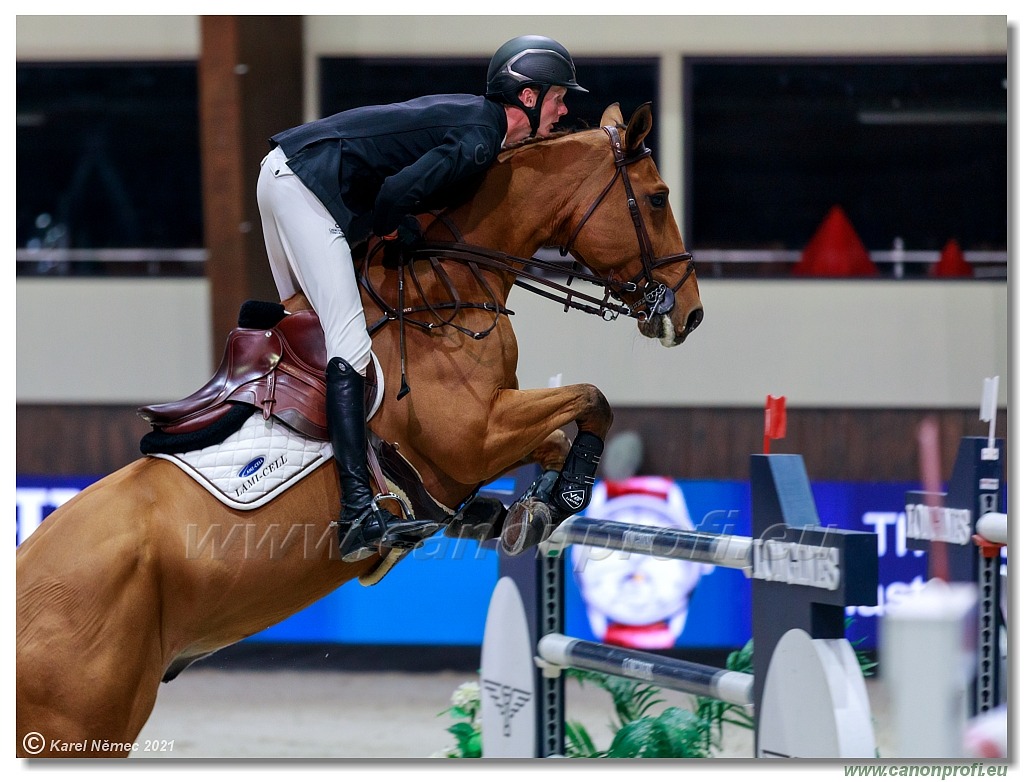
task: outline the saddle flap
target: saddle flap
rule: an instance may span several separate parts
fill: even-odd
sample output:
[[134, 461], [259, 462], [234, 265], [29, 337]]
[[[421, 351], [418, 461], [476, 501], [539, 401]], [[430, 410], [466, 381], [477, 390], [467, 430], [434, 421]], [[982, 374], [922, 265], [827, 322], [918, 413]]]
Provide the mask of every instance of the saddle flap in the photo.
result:
[[421, 477], [414, 467], [402, 456], [394, 445], [380, 438], [374, 432], [368, 431], [369, 446], [376, 453], [378, 464], [391, 486], [392, 490], [396, 489], [408, 502], [416, 518], [446, 523], [455, 515], [455, 511], [440, 504], [429, 494], [423, 484]]
[[300, 310], [285, 317], [276, 325], [294, 359], [311, 369], [316, 370], [319, 376], [323, 375], [327, 361], [325, 337], [319, 318], [313, 310]]

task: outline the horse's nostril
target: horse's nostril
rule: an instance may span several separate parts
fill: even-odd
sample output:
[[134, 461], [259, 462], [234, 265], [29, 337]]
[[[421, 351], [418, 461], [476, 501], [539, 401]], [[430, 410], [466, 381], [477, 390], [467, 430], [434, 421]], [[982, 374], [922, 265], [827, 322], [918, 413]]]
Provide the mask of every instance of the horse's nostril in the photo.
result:
[[702, 307], [698, 307], [689, 314], [687, 321], [686, 329], [687, 333], [691, 332], [699, 326], [703, 320], [704, 312]]

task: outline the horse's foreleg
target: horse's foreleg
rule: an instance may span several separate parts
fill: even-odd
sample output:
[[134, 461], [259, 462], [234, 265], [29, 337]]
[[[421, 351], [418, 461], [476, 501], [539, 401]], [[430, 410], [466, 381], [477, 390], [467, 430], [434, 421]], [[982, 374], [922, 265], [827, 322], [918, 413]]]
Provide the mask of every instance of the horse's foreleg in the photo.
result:
[[[496, 499], [488, 497], [476, 497], [462, 509], [446, 529], [445, 534], [449, 537], [475, 539], [481, 541], [493, 539], [499, 536], [507, 518], [508, 512], [503, 503]], [[507, 472], [529, 464], [538, 464], [544, 472], [553, 471], [557, 474], [562, 468], [572, 443], [561, 428], [553, 432], [535, 449], [519, 461], [508, 467]]]
[[[518, 554], [546, 538], [557, 525], [571, 514], [583, 510], [589, 502], [607, 432], [612, 422], [611, 409], [602, 393], [592, 385], [576, 385], [558, 389], [504, 392], [493, 410], [489, 427], [502, 433], [502, 437], [514, 437], [513, 432], [519, 432], [523, 437], [546, 432], [530, 452], [545, 457], [543, 473], [524, 495], [510, 509], [502, 530], [502, 544], [507, 553]], [[551, 433], [571, 422], [576, 422], [578, 432], [566, 454], [543, 450], [552, 447]], [[492, 440], [495, 431], [488, 431], [488, 441]]]

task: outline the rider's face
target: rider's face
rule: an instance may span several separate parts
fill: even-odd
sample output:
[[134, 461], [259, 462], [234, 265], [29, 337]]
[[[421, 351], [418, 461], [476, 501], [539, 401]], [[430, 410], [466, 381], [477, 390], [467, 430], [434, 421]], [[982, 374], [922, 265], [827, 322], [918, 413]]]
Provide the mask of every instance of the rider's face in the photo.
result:
[[548, 91], [542, 104], [540, 120], [537, 133], [538, 138], [550, 135], [555, 124], [569, 112], [564, 102], [567, 89], [561, 86], [552, 86]]

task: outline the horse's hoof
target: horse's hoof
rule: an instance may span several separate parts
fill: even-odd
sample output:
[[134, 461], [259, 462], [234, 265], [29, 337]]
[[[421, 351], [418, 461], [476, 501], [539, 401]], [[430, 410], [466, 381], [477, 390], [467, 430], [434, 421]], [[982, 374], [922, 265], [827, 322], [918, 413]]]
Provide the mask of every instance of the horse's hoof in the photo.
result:
[[518, 501], [510, 508], [500, 536], [500, 545], [505, 554], [516, 557], [549, 537], [554, 526], [550, 506], [537, 499], [528, 497]]

